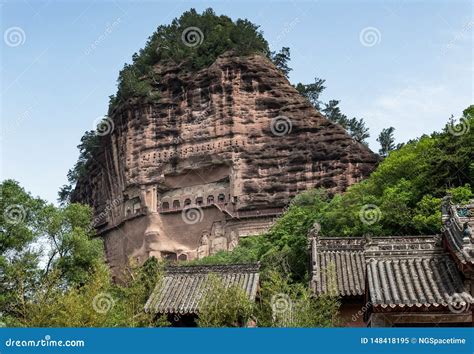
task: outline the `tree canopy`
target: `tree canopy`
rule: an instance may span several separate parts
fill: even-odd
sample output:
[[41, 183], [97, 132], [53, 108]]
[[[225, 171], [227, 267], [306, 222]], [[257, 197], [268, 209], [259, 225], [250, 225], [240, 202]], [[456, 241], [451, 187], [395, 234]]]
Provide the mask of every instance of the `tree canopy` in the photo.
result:
[[390, 127], [382, 130], [377, 139], [381, 146], [379, 153], [381, 156], [386, 157], [390, 151], [394, 150], [395, 148], [395, 140], [393, 136], [395, 129], [394, 127]]
[[95, 237], [95, 233], [91, 225], [91, 211], [88, 206], [72, 203], [58, 208], [26, 192], [15, 180], [5, 180], [0, 185], [1, 192], [0, 205], [0, 323], [10, 326], [45, 327], [145, 326], [166, 324], [161, 319], [144, 313], [143, 306], [152, 289], [161, 279], [161, 266], [152, 258], [141, 267], [131, 266], [124, 278], [128, 279], [127, 286], [112, 283], [101, 240]]

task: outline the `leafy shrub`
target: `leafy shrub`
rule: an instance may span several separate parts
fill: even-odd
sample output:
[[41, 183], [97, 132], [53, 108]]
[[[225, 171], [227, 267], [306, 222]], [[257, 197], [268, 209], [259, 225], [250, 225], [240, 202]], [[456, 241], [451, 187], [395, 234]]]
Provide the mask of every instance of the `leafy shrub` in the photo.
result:
[[201, 300], [199, 313], [198, 326], [203, 327], [240, 327], [245, 326], [250, 319], [253, 311], [253, 304], [242, 289], [238, 286], [226, 286], [218, 276], [210, 274], [206, 288], [209, 289]]
[[259, 327], [333, 327], [337, 325], [337, 315], [340, 304], [337, 296], [328, 295], [315, 298], [305, 283], [294, 283], [289, 276], [274, 270], [267, 270], [262, 273], [261, 288], [259, 294], [259, 298], [256, 305], [255, 316]]

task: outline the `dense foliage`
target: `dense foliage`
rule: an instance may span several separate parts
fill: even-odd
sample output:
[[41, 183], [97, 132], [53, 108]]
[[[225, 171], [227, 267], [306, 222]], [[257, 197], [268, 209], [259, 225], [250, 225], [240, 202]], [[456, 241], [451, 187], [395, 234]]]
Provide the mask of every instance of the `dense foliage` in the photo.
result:
[[262, 272], [261, 288], [259, 294], [259, 298], [255, 305], [254, 316], [259, 326], [264, 327], [333, 327], [338, 325], [338, 312], [340, 304], [337, 296], [333, 295], [326, 295], [315, 298], [312, 294], [306, 283], [292, 282], [290, 275], [275, 270], [267, 269]]
[[153, 287], [160, 281], [161, 267], [153, 258], [141, 267], [130, 267], [124, 277], [127, 281], [126, 286], [112, 283], [108, 268], [105, 263], [102, 242], [95, 237], [91, 224], [91, 212], [89, 207], [74, 203], [58, 208], [30, 195], [13, 180], [7, 180], [1, 183], [0, 215], [0, 324], [11, 326], [71, 327], [116, 326], [144, 326], [165, 324], [161, 319], [156, 320], [153, 315], [144, 313], [143, 306]]
[[237, 327], [248, 326], [271, 327], [327, 327], [336, 326], [338, 322], [337, 316], [340, 304], [337, 296], [332, 295], [322, 296], [316, 299], [312, 295], [311, 291], [306, 284], [292, 282], [289, 275], [275, 270], [267, 269], [262, 272], [259, 292], [255, 303], [251, 302], [243, 290], [237, 286], [227, 287], [217, 276], [211, 277], [207, 292], [201, 301], [198, 323], [199, 327]]
[[198, 326], [203, 327], [240, 327], [247, 326], [251, 318], [253, 311], [253, 304], [247, 296], [244, 290], [238, 286], [226, 286], [220, 278], [212, 273], [206, 286], [208, 290], [200, 302], [199, 318], [197, 322]]
[[[1, 190], [0, 245], [0, 305], [2, 309], [8, 308], [17, 295], [15, 291], [20, 287], [26, 290], [34, 289], [38, 283], [54, 269], [62, 281], [63, 286], [75, 286], [87, 280], [88, 275], [97, 263], [102, 254], [102, 246], [100, 241], [92, 238], [92, 232], [90, 226], [91, 211], [88, 207], [77, 204], [71, 204], [63, 208], [57, 208], [38, 198], [34, 198], [14, 181], [7, 180], [0, 184]], [[39, 267], [42, 260], [44, 267]]]

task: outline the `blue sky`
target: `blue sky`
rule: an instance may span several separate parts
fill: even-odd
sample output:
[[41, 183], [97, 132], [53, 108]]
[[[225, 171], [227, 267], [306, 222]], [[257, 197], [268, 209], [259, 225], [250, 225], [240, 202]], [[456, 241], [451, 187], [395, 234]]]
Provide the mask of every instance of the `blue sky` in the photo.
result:
[[115, 93], [117, 75], [125, 62], [130, 62], [132, 54], [140, 49], [158, 25], [167, 23], [193, 6], [199, 11], [211, 6], [217, 14], [225, 14], [233, 18], [247, 18], [260, 26], [273, 49], [290, 46], [292, 55], [290, 81], [310, 83], [316, 75], [327, 80], [323, 100], [340, 99], [343, 113], [350, 117], [363, 117], [370, 128], [370, 147], [376, 152], [379, 147], [375, 139], [382, 128], [394, 125], [397, 142], [402, 142], [442, 128], [450, 115], [459, 116], [464, 108], [473, 103], [473, 15], [470, 1], [242, 1], [94, 1], [48, 1], [20, 0], [3, 2], [0, 8], [2, 40], [1, 47], [1, 179], [14, 178], [29, 191], [52, 202], [56, 200], [58, 188], [67, 181], [66, 174], [79, 156], [76, 147], [84, 131], [92, 129], [93, 123], [107, 112], [108, 96]]

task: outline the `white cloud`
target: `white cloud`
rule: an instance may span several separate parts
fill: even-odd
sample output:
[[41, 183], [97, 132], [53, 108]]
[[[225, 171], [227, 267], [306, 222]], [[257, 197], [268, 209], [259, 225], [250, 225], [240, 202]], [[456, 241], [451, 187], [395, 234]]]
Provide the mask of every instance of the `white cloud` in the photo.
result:
[[441, 129], [453, 113], [458, 118], [464, 109], [471, 104], [469, 92], [461, 93], [459, 89], [454, 90], [443, 85], [430, 85], [417, 82], [413, 82], [384, 93], [377, 97], [366, 107], [357, 112], [357, 116], [364, 117], [370, 129], [371, 135], [369, 142], [372, 150], [378, 150], [377, 136], [382, 129], [391, 126], [395, 127], [396, 142], [405, 142], [410, 139]]

